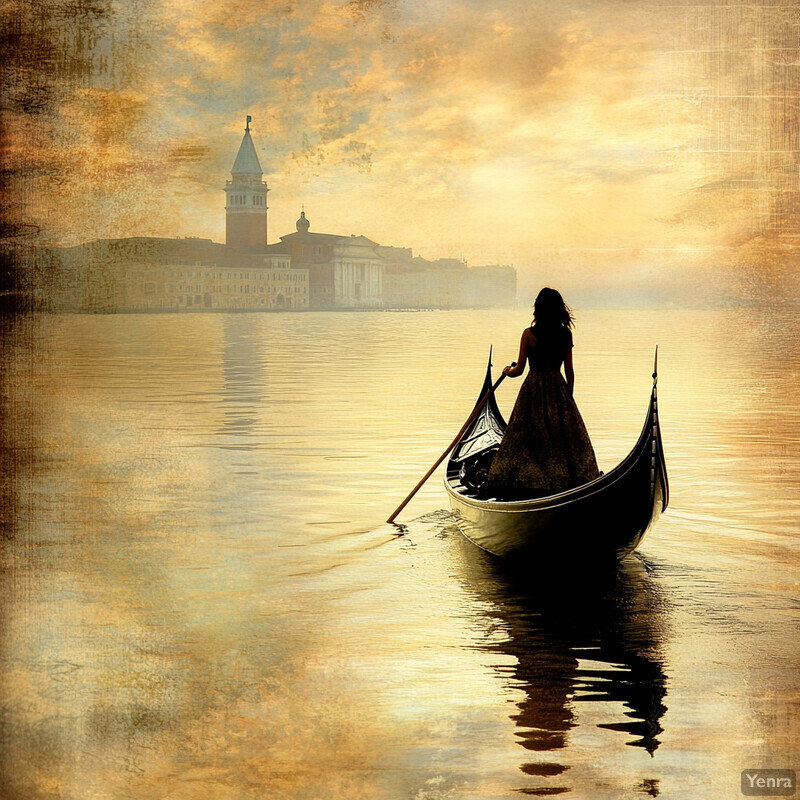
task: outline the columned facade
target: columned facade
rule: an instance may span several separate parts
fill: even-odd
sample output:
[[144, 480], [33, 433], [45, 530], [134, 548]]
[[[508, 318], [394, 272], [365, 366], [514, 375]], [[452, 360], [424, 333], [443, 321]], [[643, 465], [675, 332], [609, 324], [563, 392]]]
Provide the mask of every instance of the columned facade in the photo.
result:
[[346, 238], [342, 237], [334, 247], [334, 305], [341, 308], [373, 308], [382, 306], [382, 278], [383, 266], [381, 258], [375, 252], [376, 244], [364, 236]]
[[297, 232], [280, 237], [282, 248], [290, 255], [292, 266], [309, 269], [309, 307], [318, 309], [351, 308], [363, 309], [381, 307], [383, 302], [383, 260], [377, 252], [378, 244], [362, 236], [343, 236], [310, 232], [308, 219], [303, 211], [296, 224]]

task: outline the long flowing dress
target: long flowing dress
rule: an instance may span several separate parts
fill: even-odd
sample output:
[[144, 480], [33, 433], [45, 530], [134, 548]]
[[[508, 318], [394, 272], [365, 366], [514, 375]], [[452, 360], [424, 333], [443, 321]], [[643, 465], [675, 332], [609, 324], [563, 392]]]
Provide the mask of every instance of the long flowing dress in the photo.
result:
[[596, 458], [584, 423], [560, 370], [567, 350], [573, 346], [571, 331], [565, 327], [550, 335], [538, 330], [534, 329], [536, 345], [527, 349], [529, 372], [522, 385], [500, 447], [492, 463], [483, 496], [501, 499], [520, 499], [538, 497], [556, 493], [592, 480], [599, 476]]

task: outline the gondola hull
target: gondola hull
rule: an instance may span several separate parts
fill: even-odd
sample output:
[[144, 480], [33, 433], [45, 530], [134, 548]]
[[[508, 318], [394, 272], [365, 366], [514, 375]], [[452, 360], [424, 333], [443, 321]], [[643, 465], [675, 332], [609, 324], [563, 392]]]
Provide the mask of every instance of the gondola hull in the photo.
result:
[[[570, 558], [619, 560], [636, 548], [668, 505], [668, 485], [661, 444], [655, 383], [654, 383], [646, 420], [637, 444], [625, 460], [607, 474], [572, 490], [536, 499], [507, 501], [492, 499], [482, 499], [464, 485], [462, 464], [481, 453], [499, 445], [505, 425], [495, 403], [487, 403], [484, 411], [454, 450], [449, 462], [445, 484], [457, 525], [465, 537], [484, 550], [502, 558]], [[491, 376], [488, 369], [484, 387], [491, 389]], [[471, 442], [472, 452], [464, 453], [464, 442]]]

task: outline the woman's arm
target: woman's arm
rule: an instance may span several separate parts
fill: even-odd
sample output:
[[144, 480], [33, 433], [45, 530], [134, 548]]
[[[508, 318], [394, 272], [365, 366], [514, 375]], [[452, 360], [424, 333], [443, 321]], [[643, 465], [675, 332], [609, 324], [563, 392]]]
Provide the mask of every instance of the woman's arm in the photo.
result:
[[530, 336], [530, 329], [526, 328], [523, 332], [520, 343], [519, 355], [515, 366], [509, 365], [503, 369], [503, 375], [510, 377], [517, 377], [523, 373], [526, 365], [528, 348]]
[[564, 369], [569, 395], [573, 397], [574, 383], [575, 377], [574, 373], [573, 362], [572, 347], [568, 346], [564, 359]]

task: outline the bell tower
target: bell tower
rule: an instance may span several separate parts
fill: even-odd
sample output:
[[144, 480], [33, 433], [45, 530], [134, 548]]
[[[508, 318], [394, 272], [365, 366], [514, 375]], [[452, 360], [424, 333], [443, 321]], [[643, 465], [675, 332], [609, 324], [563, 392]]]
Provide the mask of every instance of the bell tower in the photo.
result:
[[226, 182], [224, 189], [226, 193], [226, 245], [245, 249], [257, 246], [265, 246], [267, 242], [267, 194], [269, 190], [266, 182], [262, 180], [263, 174], [250, 133], [250, 125], [252, 118], [248, 114], [244, 135], [237, 155], [231, 171], [232, 180]]

